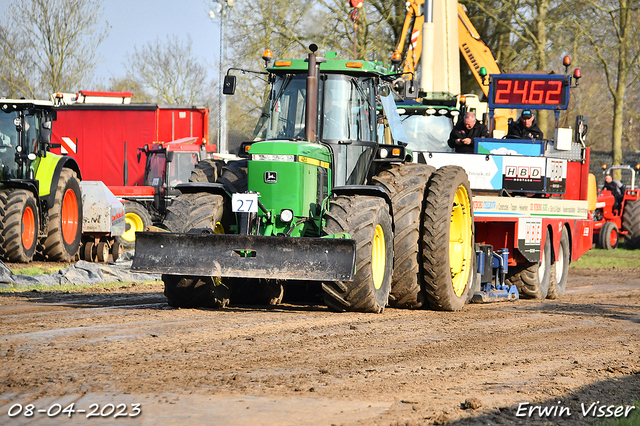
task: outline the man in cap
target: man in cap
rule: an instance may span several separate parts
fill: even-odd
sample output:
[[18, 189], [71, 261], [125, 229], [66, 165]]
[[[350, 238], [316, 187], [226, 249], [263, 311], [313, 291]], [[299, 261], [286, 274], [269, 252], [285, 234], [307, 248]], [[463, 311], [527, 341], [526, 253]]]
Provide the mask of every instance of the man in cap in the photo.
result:
[[540, 129], [531, 110], [528, 109], [523, 111], [519, 119], [509, 125], [507, 138], [520, 139], [538, 139], [540, 140], [544, 138], [543, 133]]

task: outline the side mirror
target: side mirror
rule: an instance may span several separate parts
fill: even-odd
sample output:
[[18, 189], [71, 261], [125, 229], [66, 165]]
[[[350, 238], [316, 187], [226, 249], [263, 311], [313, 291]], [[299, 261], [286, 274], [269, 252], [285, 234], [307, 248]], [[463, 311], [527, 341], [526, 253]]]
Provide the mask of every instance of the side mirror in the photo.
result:
[[414, 79], [413, 79], [406, 81], [405, 85], [404, 98], [407, 99], [417, 99], [418, 95], [418, 88]]
[[235, 93], [236, 83], [236, 76], [230, 75], [226, 75], [224, 79], [223, 88], [223, 94], [228, 95], [232, 95]]

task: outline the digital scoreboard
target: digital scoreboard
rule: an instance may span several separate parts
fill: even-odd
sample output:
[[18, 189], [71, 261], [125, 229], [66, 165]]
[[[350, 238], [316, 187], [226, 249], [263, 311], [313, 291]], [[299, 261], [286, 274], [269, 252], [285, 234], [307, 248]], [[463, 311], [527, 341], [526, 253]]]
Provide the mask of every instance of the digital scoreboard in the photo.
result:
[[498, 74], [490, 76], [489, 108], [529, 109], [567, 109], [569, 101], [569, 87], [572, 81], [570, 76], [550, 74], [529, 74], [525, 75], [519, 74]]

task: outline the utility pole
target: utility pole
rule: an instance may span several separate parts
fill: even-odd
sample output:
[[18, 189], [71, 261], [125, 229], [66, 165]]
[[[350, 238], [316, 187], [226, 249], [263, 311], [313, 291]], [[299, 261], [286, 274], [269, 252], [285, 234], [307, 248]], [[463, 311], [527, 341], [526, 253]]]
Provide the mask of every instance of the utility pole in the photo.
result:
[[219, 17], [220, 21], [219, 25], [220, 29], [219, 70], [219, 74], [218, 129], [218, 153], [228, 153], [227, 113], [226, 102], [226, 98], [223, 92], [224, 66], [224, 62], [227, 52], [226, 44], [224, 41], [224, 23], [227, 13], [233, 8], [234, 0], [216, 0], [212, 5], [209, 15], [212, 20]]

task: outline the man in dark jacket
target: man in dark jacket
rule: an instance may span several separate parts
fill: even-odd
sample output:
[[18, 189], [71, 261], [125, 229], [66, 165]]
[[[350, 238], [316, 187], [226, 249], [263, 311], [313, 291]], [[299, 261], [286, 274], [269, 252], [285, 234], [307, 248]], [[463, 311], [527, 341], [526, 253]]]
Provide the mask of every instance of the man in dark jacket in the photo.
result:
[[530, 110], [524, 110], [518, 120], [510, 124], [508, 130], [507, 138], [518, 139], [538, 139], [540, 140], [544, 138], [543, 133], [538, 126], [534, 116]]
[[459, 121], [452, 131], [447, 144], [456, 152], [461, 153], [474, 153], [474, 138], [481, 137], [489, 137], [489, 132], [486, 126], [476, 120], [476, 115], [472, 112], [468, 112], [465, 116], [463, 121]]
[[610, 191], [614, 197], [614, 201], [615, 199], [613, 210], [620, 210], [621, 205], [624, 197], [624, 186], [618, 179], [613, 179], [611, 175], [607, 173], [605, 176], [605, 182], [602, 189], [606, 189]]

